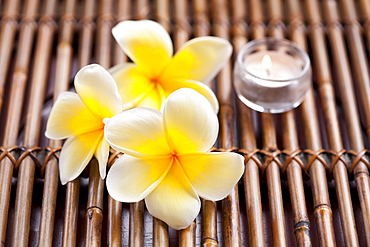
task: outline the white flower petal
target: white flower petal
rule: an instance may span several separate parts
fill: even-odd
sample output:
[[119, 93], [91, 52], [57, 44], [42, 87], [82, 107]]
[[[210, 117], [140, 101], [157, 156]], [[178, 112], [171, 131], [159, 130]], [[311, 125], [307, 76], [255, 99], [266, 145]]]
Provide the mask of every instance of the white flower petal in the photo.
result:
[[86, 133], [80, 135], [71, 137], [67, 139], [63, 146], [60, 156], [59, 163], [59, 169], [61, 182], [63, 185], [70, 181], [71, 181], [78, 177], [84, 169], [91, 159], [96, 149], [101, 141], [103, 133], [102, 131], [96, 131], [92, 132]]
[[81, 99], [76, 93], [68, 92], [62, 92], [59, 96], [54, 105], [49, 116], [48, 120], [45, 134], [47, 138], [54, 139], [64, 139], [68, 137], [101, 129], [103, 128], [103, 123], [94, 117], [84, 104]]
[[207, 84], [222, 68], [228, 61], [232, 52], [232, 46], [227, 40], [216, 37], [198, 37], [186, 42], [174, 56], [170, 63], [161, 77], [168, 78], [175, 78], [196, 80]]
[[206, 98], [194, 90], [188, 88], [184, 88], [176, 91], [169, 96], [164, 107], [164, 118], [165, 132], [167, 136], [168, 142], [172, 149], [178, 154], [200, 152], [209, 150], [217, 139], [218, 131], [218, 121], [217, 116], [214, 112], [210, 103]]
[[220, 200], [227, 196], [242, 176], [244, 171], [244, 159], [241, 155], [234, 153], [199, 153], [180, 156], [178, 158], [187, 177], [199, 196], [205, 199], [215, 201]]
[[110, 148], [108, 143], [105, 139], [103, 137], [99, 145], [96, 150], [95, 155], [96, 159], [98, 160], [99, 166], [100, 175], [102, 179], [105, 179], [106, 173], [106, 168], [109, 154], [109, 150]]
[[113, 78], [108, 71], [101, 66], [97, 64], [92, 64], [84, 67], [76, 74], [75, 81], [75, 87], [77, 92], [88, 109], [99, 119], [108, 118], [122, 111], [122, 103], [121, 98], [118, 91], [117, 85]]
[[217, 113], [219, 109], [219, 106], [217, 98], [212, 90], [207, 86], [203, 83], [197, 81], [189, 80], [176, 79], [169, 82], [166, 82], [164, 87], [166, 90], [167, 95], [179, 89], [184, 88], [190, 88], [196, 91], [206, 97], [209, 102], [210, 102], [215, 113]]
[[200, 201], [198, 196], [187, 179], [181, 168], [177, 162], [174, 162], [170, 170], [167, 175], [159, 185], [145, 199], [146, 205], [149, 212], [151, 214], [155, 217], [167, 223], [171, 227], [175, 229], [182, 229], [187, 227], [191, 224], [198, 214], [200, 210]]
[[135, 63], [142, 69], [147, 76], [154, 77], [158, 76], [167, 65], [169, 62], [173, 54], [172, 42], [166, 30], [158, 23], [148, 20], [141, 20], [139, 21], [124, 21], [117, 24], [112, 30], [113, 36], [124, 51], [131, 59]]
[[172, 162], [170, 158], [162, 159], [140, 159], [127, 155], [123, 155], [117, 160], [110, 169], [107, 176], [107, 189], [110, 195], [116, 200], [124, 202], [136, 202], [145, 198], [149, 193], [153, 191], [166, 175], [170, 167]]
[[166, 31], [161, 25], [156, 22], [149, 20], [131, 21], [129, 20], [118, 23], [112, 30], [112, 34], [118, 43], [127, 55], [135, 62], [137, 62], [134, 55], [138, 47], [148, 47], [153, 50], [160, 49], [166, 52], [169, 58], [172, 57], [173, 51], [172, 42], [170, 37]]
[[138, 157], [148, 155], [169, 155], [170, 153], [166, 138], [164, 134], [163, 125], [162, 114], [158, 111], [148, 108], [135, 108], [123, 112], [111, 118], [105, 125], [105, 137], [110, 145], [115, 149], [133, 156]]

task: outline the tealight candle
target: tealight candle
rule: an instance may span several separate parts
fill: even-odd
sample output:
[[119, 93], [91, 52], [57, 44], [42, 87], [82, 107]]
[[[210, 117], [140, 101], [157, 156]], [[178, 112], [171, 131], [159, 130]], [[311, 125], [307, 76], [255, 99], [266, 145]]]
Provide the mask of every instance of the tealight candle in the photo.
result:
[[287, 111], [298, 106], [302, 101], [309, 86], [311, 81], [311, 71], [309, 58], [307, 54], [291, 41], [280, 39], [265, 38], [265, 39], [257, 40], [250, 42], [243, 47], [238, 55], [234, 70], [234, 84], [236, 92], [241, 101], [253, 109], [262, 112], [278, 113]]

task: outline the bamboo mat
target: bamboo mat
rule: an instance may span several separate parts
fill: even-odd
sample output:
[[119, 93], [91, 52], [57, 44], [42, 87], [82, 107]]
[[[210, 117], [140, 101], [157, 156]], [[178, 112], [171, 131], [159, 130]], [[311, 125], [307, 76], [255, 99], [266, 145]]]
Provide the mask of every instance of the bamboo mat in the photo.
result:
[[[370, 118], [370, 0], [193, 0], [120, 1], [106, 0], [0, 0], [1, 29], [0, 42], [0, 228], [1, 246], [249, 246], [370, 246], [370, 184], [369, 180]], [[215, 151], [234, 151], [245, 155], [246, 167], [244, 176], [228, 197], [217, 203], [203, 200], [201, 212], [194, 223], [186, 230], [176, 231], [149, 215], [143, 202], [129, 204], [116, 202], [107, 193], [104, 182], [99, 177], [96, 161], [92, 161], [80, 178], [63, 186], [59, 183], [57, 159], [62, 142], [48, 140], [44, 137], [45, 125], [52, 103], [60, 92], [72, 88], [73, 77], [80, 67], [95, 61], [108, 68], [127, 59], [112, 37], [111, 28], [119, 21], [129, 19], [153, 19], [163, 25], [170, 33], [176, 49], [189, 39], [199, 36], [212, 35], [227, 39], [234, 45], [234, 56], [210, 86], [216, 91], [220, 104], [220, 134]], [[240, 103], [232, 89], [232, 73], [234, 57], [244, 43], [267, 36], [291, 39], [308, 52], [313, 68], [313, 84], [300, 108], [285, 113], [274, 115], [256, 113]], [[109, 161], [110, 166], [116, 157], [112, 155]]]

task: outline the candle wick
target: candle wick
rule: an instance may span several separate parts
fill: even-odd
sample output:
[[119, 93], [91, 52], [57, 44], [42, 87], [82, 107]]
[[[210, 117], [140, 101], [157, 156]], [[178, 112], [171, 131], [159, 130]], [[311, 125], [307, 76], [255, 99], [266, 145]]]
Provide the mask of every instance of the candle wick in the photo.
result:
[[269, 69], [267, 67], [266, 69], [266, 73], [268, 77], [268, 79], [271, 75], [271, 73]]

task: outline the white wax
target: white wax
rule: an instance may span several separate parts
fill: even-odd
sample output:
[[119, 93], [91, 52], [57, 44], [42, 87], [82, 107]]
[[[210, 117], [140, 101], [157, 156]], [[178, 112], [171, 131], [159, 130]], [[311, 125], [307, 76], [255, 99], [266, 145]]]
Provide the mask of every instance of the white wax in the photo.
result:
[[[275, 51], [260, 51], [247, 56], [244, 61], [245, 69], [251, 74], [262, 79], [255, 79], [255, 82], [263, 86], [268, 87], [282, 87], [290, 84], [292, 82], [281, 81], [284, 80], [289, 80], [296, 77], [302, 70], [302, 66], [299, 62], [299, 60], [283, 52]], [[269, 55], [271, 59], [271, 68], [267, 69], [262, 66], [262, 60], [265, 55]]]

